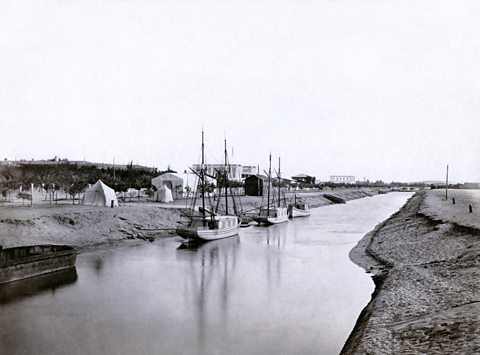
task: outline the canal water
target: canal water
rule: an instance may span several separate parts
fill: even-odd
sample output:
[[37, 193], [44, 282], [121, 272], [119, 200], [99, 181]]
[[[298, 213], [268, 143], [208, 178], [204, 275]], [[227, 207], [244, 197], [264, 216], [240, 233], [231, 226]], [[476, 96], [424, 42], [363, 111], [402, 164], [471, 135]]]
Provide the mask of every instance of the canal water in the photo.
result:
[[352, 329], [360, 312], [369, 301], [374, 285], [369, 275], [349, 260], [348, 253], [365, 234], [401, 207], [411, 194], [391, 193], [352, 201], [344, 205], [334, 205], [313, 209], [312, 216], [269, 227], [251, 226], [241, 230], [237, 237], [210, 242], [194, 248], [183, 248], [179, 238], [175, 237], [144, 244], [82, 254], [78, 256], [75, 270], [5, 285], [0, 290], [0, 353], [9, 354], [338, 354]]

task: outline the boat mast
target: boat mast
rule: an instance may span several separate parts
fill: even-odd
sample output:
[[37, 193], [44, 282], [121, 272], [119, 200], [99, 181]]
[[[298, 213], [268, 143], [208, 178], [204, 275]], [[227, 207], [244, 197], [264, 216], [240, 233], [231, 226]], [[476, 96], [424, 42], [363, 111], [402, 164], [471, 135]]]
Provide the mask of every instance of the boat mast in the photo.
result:
[[202, 219], [203, 225], [205, 228], [206, 224], [205, 203], [205, 186], [204, 167], [204, 132], [202, 128], [202, 153], [201, 170], [200, 174], [202, 187], [201, 192], [202, 190]]
[[225, 151], [224, 149], [225, 161], [224, 182], [225, 186], [225, 207], [226, 215], [228, 215], [228, 188], [227, 184], [228, 186], [227, 180], [228, 182], [227, 163], [227, 154], [226, 137], [224, 140], [224, 145]]
[[280, 156], [279, 159], [279, 163], [278, 180], [278, 207], [280, 207], [280, 200], [281, 196], [280, 194], [281, 180], [280, 163]]
[[267, 192], [268, 190], [267, 197], [267, 216], [269, 216], [270, 206], [270, 193], [271, 175], [271, 154], [270, 152], [269, 159], [269, 166], [268, 181], [268, 185]]

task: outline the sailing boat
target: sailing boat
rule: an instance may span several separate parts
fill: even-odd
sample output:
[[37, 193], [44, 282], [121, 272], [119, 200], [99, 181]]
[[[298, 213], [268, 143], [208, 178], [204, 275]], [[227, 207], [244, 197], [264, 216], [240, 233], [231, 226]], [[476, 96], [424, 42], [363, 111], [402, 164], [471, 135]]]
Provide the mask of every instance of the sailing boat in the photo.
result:
[[206, 174], [204, 154], [204, 133], [202, 130], [202, 159], [200, 171], [194, 173], [198, 176], [201, 189], [201, 193], [202, 205], [199, 209], [200, 215], [195, 211], [195, 198], [191, 210], [191, 218], [187, 226], [180, 226], [176, 228], [176, 234], [188, 241], [202, 240], [205, 241], [215, 240], [234, 236], [238, 234], [239, 226], [239, 219], [237, 216], [223, 215], [218, 215], [205, 207], [205, 176]]
[[279, 160], [279, 166], [278, 179], [279, 183], [278, 190], [278, 199], [276, 207], [270, 205], [270, 197], [271, 175], [271, 155], [270, 153], [269, 160], [268, 185], [267, 199], [267, 203], [266, 207], [260, 209], [258, 216], [254, 217], [254, 219], [259, 225], [263, 223], [267, 225], [282, 223], [288, 221], [288, 213], [286, 207], [281, 207], [280, 184], [281, 180], [280, 169], [280, 157]]
[[308, 204], [300, 202], [297, 202], [297, 197], [295, 193], [295, 196], [294, 203], [289, 205], [288, 208], [288, 212], [289, 218], [304, 217], [309, 216], [310, 214], [310, 210]]

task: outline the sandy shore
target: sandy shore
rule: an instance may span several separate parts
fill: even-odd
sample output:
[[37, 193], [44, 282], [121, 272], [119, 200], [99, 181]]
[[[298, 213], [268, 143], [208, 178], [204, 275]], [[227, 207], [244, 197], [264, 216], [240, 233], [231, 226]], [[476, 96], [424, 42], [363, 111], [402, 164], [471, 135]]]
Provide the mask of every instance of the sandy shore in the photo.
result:
[[[449, 191], [449, 199], [445, 201], [445, 191], [435, 190], [415, 194], [403, 208], [364, 237], [350, 253], [352, 260], [373, 274], [376, 287], [371, 301], [361, 314], [356, 325], [343, 349], [341, 354], [480, 354], [480, 191], [455, 190]], [[473, 214], [467, 209], [470, 203], [473, 208]]]
[[153, 206], [135, 204], [113, 208], [71, 205], [54, 205], [30, 208], [26, 207], [16, 207], [2, 208], [0, 212], [0, 243], [4, 248], [23, 245], [44, 244], [64, 244], [73, 245], [85, 250], [95, 247], [109, 245], [115, 246], [121, 240], [147, 240], [151, 238], [166, 235], [174, 229], [180, 219], [180, 214], [178, 210], [169, 209]]
[[[134, 240], [139, 241], [162, 237], [174, 236], [174, 229], [182, 221], [181, 209], [189, 204], [184, 201], [177, 201], [173, 204], [162, 204], [148, 201], [138, 202], [133, 201], [115, 208], [72, 205], [68, 200], [57, 205], [37, 199], [33, 207], [18, 205], [11, 205], [3, 204], [0, 208], [0, 243], [4, 248], [16, 246], [51, 243], [56, 244], [67, 244], [79, 247], [81, 252], [101, 247], [115, 246], [126, 240]], [[349, 200], [378, 194], [378, 189], [335, 189], [327, 192]], [[298, 193], [298, 200], [306, 202], [315, 207], [332, 204], [322, 196], [327, 191]], [[244, 211], [252, 211], [265, 203], [267, 198], [247, 196], [242, 196], [238, 201]], [[294, 194], [287, 194], [287, 201], [293, 200]]]

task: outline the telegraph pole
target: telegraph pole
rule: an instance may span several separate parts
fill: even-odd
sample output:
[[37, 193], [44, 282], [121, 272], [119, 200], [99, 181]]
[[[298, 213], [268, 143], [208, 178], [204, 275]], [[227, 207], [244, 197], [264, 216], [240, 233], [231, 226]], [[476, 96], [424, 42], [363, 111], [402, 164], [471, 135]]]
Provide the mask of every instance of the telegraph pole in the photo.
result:
[[448, 177], [449, 167], [447, 163], [446, 178], [446, 182], [445, 197], [446, 201], [448, 198]]

